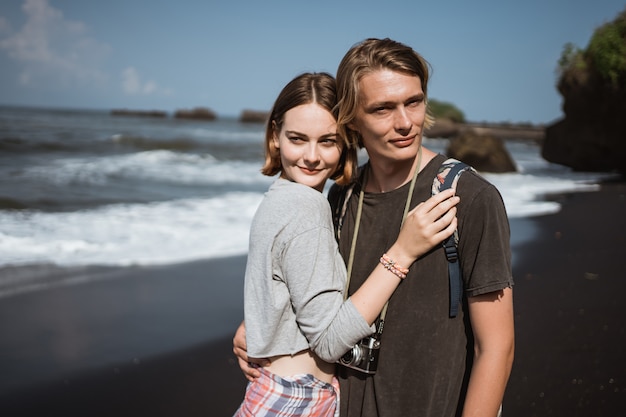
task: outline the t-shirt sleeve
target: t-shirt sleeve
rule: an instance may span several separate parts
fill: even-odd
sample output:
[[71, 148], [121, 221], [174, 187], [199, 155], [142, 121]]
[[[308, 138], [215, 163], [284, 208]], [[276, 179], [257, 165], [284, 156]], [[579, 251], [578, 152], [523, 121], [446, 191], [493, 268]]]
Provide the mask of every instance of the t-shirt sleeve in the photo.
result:
[[[471, 297], [499, 290], [513, 285], [511, 269], [510, 230], [508, 219], [503, 201], [499, 192], [494, 186], [483, 180], [475, 177], [474, 180], [482, 183], [470, 200], [463, 202], [468, 205], [463, 223], [459, 225], [459, 231], [460, 239], [458, 248], [461, 260], [462, 271], [465, 282], [467, 296]], [[458, 189], [462, 190], [465, 174], [460, 180]], [[464, 197], [459, 191], [462, 203]]]
[[283, 276], [290, 293], [292, 305], [300, 329], [307, 339], [311, 348], [319, 357], [328, 362], [335, 362], [359, 340], [373, 333], [373, 329], [358, 312], [349, 299], [344, 301], [345, 267], [342, 259], [338, 252], [332, 227], [316, 227], [299, 234], [290, 241], [284, 249], [282, 262]]

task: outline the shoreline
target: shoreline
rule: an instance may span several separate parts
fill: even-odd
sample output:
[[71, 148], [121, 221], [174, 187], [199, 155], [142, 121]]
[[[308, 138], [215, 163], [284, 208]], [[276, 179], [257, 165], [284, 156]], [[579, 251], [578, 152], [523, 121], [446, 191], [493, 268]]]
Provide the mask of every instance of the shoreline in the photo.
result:
[[[232, 336], [242, 317], [242, 297], [245, 256], [158, 267], [117, 269], [107, 279], [31, 292], [0, 299], [0, 353], [0, 409], [12, 416], [32, 416], [46, 414], [73, 416], [111, 416], [232, 415], [243, 398], [246, 382], [232, 353]], [[626, 182], [622, 180], [602, 183], [599, 191], [553, 195], [549, 198], [562, 204], [559, 213], [524, 219], [524, 223], [533, 225], [532, 236], [514, 247], [516, 356], [503, 404], [506, 417], [617, 415], [626, 408], [626, 360], [622, 353], [626, 332], [620, 303], [626, 287], [622, 269], [626, 246], [625, 232]], [[47, 365], [53, 368], [47, 378], [27, 378], [26, 369], [42, 373]], [[19, 384], [10, 384], [21, 377], [25, 379]]]

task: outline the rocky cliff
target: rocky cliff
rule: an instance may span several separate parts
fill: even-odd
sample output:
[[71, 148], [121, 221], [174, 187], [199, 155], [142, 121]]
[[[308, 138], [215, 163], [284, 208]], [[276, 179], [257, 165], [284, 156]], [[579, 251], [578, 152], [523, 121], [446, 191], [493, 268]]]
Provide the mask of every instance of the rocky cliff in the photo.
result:
[[558, 90], [563, 98], [563, 105], [564, 118], [547, 127], [541, 155], [548, 161], [568, 166], [576, 170], [626, 173], [626, 9], [613, 21], [598, 28], [594, 33], [588, 47], [584, 50], [577, 50], [567, 44], [560, 62], [561, 74], [558, 83]]

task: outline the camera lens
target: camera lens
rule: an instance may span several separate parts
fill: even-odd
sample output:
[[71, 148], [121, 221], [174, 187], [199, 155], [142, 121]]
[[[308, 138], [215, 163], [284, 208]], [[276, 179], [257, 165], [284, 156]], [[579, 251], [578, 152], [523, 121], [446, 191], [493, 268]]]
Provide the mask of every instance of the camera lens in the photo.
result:
[[347, 365], [358, 365], [362, 360], [362, 353], [361, 349], [359, 345], [355, 345], [352, 349], [342, 356], [340, 360], [342, 364]]

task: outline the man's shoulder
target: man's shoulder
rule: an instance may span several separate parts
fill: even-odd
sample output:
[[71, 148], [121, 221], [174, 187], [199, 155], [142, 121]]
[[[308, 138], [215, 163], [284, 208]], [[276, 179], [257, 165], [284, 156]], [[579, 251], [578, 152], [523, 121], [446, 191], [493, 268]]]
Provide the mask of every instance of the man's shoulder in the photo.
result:
[[[456, 178], [453, 182], [456, 193], [466, 204], [462, 205], [466, 207], [475, 205], [469, 202], [482, 201], [488, 204], [502, 200], [499, 190], [487, 179], [479, 172], [469, 165], [462, 162], [459, 167], [467, 167], [467, 169], [462, 169], [462, 172], [456, 174]], [[437, 166], [437, 176], [441, 175], [442, 172], [447, 174], [445, 179], [452, 180], [450, 176], [454, 177], [456, 173], [451, 173], [447, 169], [454, 165], [456, 160], [450, 159], [442, 155], [438, 155], [433, 161]], [[433, 191], [436, 185], [433, 184]], [[438, 177], [433, 180], [436, 181]]]
[[458, 181], [458, 187], [457, 191], [460, 193], [478, 194], [486, 192], [489, 193], [498, 193], [497, 188], [483, 176], [480, 173], [473, 170], [468, 170], [463, 173], [460, 177]]
[[341, 185], [334, 183], [329, 189], [327, 198], [333, 208], [338, 204], [338, 201], [344, 197], [350, 185]]
[[349, 184], [345, 185], [341, 185], [334, 183], [330, 188], [327, 197], [333, 211], [339, 206], [342, 205], [348, 193], [352, 194], [351, 192], [359, 181], [363, 172], [365, 168], [366, 164], [365, 164], [358, 167], [357, 172], [353, 180]]

